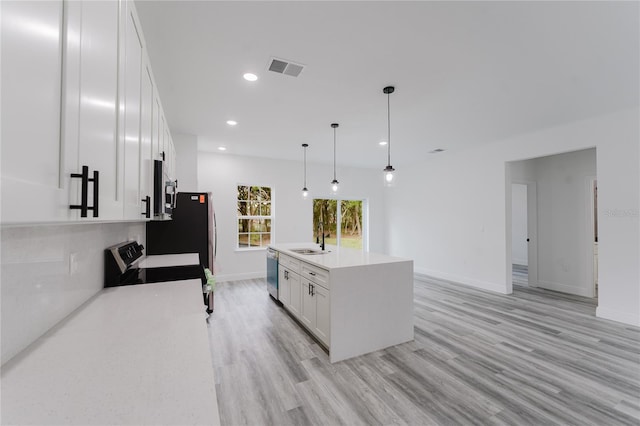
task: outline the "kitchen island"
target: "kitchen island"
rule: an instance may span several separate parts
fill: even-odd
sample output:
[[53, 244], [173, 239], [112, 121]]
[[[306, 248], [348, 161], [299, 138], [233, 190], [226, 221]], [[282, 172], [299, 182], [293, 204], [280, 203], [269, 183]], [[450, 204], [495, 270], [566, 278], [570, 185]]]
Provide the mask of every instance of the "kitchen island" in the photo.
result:
[[332, 363], [378, 350], [391, 346], [413, 340], [413, 260], [405, 259], [353, 249], [330, 246], [323, 252], [315, 245], [308, 243], [271, 244], [270, 248], [279, 252], [278, 298], [288, 312], [327, 348]]

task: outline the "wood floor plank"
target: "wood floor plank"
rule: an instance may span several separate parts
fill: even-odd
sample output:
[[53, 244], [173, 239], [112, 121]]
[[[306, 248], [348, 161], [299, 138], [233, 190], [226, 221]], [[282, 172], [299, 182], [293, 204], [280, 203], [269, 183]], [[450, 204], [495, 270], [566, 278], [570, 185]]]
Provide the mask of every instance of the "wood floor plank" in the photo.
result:
[[538, 288], [514, 286], [513, 295], [497, 294], [440, 280], [422, 279], [414, 284], [414, 341], [331, 365], [327, 353], [267, 293], [265, 280], [258, 279], [220, 283], [216, 291], [216, 308], [208, 321], [220, 416], [223, 425], [462, 425], [640, 425], [640, 329], [594, 317], [597, 300], [562, 294]]

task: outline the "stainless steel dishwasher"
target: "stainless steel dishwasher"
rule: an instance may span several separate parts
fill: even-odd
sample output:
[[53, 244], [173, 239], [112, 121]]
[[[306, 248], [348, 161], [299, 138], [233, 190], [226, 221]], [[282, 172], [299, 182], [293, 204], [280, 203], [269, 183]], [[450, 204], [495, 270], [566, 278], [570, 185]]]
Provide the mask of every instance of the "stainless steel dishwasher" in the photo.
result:
[[278, 300], [278, 251], [274, 250], [271, 248], [267, 248], [266, 254], [267, 266], [267, 287], [268, 291], [272, 297], [276, 300]]

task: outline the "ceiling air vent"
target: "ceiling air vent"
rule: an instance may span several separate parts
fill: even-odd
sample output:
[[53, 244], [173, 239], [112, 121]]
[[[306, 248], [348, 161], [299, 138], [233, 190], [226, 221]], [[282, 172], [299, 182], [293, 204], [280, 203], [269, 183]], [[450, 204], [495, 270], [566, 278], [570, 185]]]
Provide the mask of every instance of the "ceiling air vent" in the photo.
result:
[[282, 74], [291, 75], [289, 76], [297, 77], [301, 73], [304, 68], [304, 65], [295, 63], [288, 61], [280, 59], [275, 58], [271, 58], [268, 69], [271, 71]]
[[435, 149], [431, 151], [429, 151], [429, 154], [434, 154], [439, 153], [444, 151], [444, 149], [443, 149], [437, 148], [439, 149]]

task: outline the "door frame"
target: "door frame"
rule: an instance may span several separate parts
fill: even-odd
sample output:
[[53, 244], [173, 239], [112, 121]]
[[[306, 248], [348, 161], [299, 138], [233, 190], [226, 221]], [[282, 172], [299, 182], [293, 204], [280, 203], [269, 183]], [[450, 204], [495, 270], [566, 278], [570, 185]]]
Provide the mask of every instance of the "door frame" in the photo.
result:
[[595, 213], [595, 207], [596, 200], [594, 196], [594, 186], [597, 186], [597, 176], [587, 176], [585, 179], [585, 185], [588, 195], [586, 198], [587, 207], [586, 205], [587, 218], [586, 223], [587, 230], [586, 228], [587, 243], [584, 250], [585, 256], [585, 279], [591, 283], [591, 295], [587, 297], [597, 297], [595, 286], [596, 284], [594, 251], [595, 233], [595, 222], [596, 218]]
[[507, 187], [508, 210], [507, 243], [507, 293], [509, 294], [513, 292], [512, 242], [512, 184], [519, 184], [526, 185], [527, 189], [527, 234], [529, 239], [528, 250], [528, 286], [533, 287], [538, 287], [538, 243], [537, 245], [538, 233], [537, 202], [537, 182], [533, 181], [516, 179], [509, 179]]

